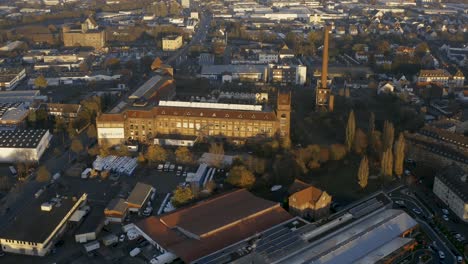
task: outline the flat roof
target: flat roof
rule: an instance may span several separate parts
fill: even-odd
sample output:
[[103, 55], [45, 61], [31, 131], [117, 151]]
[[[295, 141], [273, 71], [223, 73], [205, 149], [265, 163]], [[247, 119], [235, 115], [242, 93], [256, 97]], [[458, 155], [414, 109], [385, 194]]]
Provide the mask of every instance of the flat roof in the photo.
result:
[[90, 210], [78, 228], [75, 233], [77, 234], [81, 234], [98, 231], [99, 227], [103, 224], [104, 220], [104, 206], [92, 205]]
[[466, 172], [460, 167], [456, 165], [452, 165], [447, 167], [442, 170], [436, 175], [436, 179], [437, 178], [451, 189], [451, 191], [455, 193], [466, 203], [468, 202], [468, 177]]
[[49, 190], [49, 193], [44, 193], [38, 198], [31, 197], [30, 201], [25, 202], [26, 205], [19, 213], [0, 233], [0, 238], [14, 240], [40, 243], [44, 242], [64, 218], [79, 201], [80, 201], [78, 196], [76, 201], [71, 197], [65, 197], [61, 198], [59, 208], [55, 204], [50, 212], [41, 210], [41, 203], [50, 202], [53, 197], [55, 197], [56, 192]]
[[235, 110], [256, 111], [262, 111], [262, 105], [236, 104], [217, 103], [199, 102], [176, 101], [163, 101], [163, 100], [159, 102], [159, 106], [179, 107], [194, 108], [220, 109], [231, 110]]
[[219, 75], [225, 72], [241, 74], [242, 73], [251, 74], [255, 74], [257, 73], [264, 74], [268, 66], [264, 65], [234, 65], [228, 64], [230, 65], [203, 65], [202, 67], [201, 74], [204, 75]]
[[144, 203], [145, 199], [149, 194], [153, 188], [153, 187], [147, 184], [139, 182], [137, 182], [137, 183], [131, 192], [128, 198], [127, 199], [127, 204], [130, 204], [141, 205]]
[[371, 252], [385, 245], [405, 232], [417, 226], [417, 222], [402, 210], [388, 209], [368, 216], [360, 221], [354, 222], [320, 239], [315, 239], [309, 246], [302, 250], [291, 255], [285, 255], [283, 259], [279, 260], [278, 263], [300, 263], [311, 262], [319, 264], [346, 263], [354, 263]]
[[14, 120], [23, 119], [24, 115], [29, 112], [24, 103], [20, 102], [6, 102], [4, 103], [0, 102], [0, 120]]
[[0, 148], [36, 148], [41, 140], [49, 131], [45, 129], [30, 129], [28, 130], [14, 130], [16, 131], [6, 130], [0, 131]]

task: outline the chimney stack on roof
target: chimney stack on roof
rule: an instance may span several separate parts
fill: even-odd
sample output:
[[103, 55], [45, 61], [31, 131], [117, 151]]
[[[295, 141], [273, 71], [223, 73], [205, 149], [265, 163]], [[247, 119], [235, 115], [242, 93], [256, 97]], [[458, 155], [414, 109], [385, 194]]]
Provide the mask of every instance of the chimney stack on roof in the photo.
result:
[[324, 29], [324, 44], [323, 51], [322, 66], [321, 85], [322, 88], [327, 88], [328, 70], [328, 64], [329, 54], [328, 56], [329, 48], [329, 26], [325, 26]]

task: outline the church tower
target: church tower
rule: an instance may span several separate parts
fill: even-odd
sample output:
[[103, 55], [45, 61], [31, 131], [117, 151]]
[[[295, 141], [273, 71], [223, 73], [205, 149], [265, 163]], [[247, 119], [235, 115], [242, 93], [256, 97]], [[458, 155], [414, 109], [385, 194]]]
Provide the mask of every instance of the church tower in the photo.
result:
[[323, 52], [322, 65], [321, 80], [317, 83], [316, 94], [316, 111], [333, 111], [334, 98], [332, 94], [331, 95], [331, 90], [327, 87], [328, 83], [328, 63], [329, 55], [328, 57], [329, 45], [329, 32], [330, 28], [326, 25], [324, 28], [324, 43]]

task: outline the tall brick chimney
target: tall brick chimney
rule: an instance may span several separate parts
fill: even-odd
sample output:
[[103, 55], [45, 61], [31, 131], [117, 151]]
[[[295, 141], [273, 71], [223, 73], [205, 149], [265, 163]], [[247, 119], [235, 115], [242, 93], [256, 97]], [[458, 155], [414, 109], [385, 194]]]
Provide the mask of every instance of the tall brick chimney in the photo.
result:
[[324, 43], [323, 52], [322, 65], [321, 84], [321, 88], [327, 88], [328, 66], [329, 54], [328, 56], [329, 50], [329, 26], [325, 26], [324, 29]]

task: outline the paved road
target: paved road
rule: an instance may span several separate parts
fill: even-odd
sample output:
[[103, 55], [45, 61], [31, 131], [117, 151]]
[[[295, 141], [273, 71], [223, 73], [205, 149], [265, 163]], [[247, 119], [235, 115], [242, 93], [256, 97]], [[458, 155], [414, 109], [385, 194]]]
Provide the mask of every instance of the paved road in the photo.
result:
[[[400, 188], [390, 193], [391, 197], [393, 201], [398, 201], [396, 200], [404, 201], [406, 209], [416, 220], [425, 233], [428, 235], [431, 240], [435, 241], [438, 249], [444, 252], [446, 256], [444, 260], [439, 260], [438, 255], [434, 255], [434, 259], [440, 261], [440, 263], [456, 263], [456, 256], [452, 253], [455, 249], [444, 235], [440, 233], [435, 230], [427, 223], [427, 219], [431, 217], [432, 214], [430, 210], [423, 205], [415, 196], [408, 192], [408, 188]], [[422, 213], [418, 214], [413, 211], [415, 209], [419, 210]]]
[[179, 64], [184, 61], [188, 51], [189, 51], [190, 47], [197, 44], [201, 44], [205, 41], [211, 21], [211, 16], [210, 14], [205, 12], [201, 14], [200, 20], [197, 31], [196, 31], [191, 40], [188, 44], [179, 50], [174, 53], [174, 54], [167, 59], [165, 63], [170, 64]]

